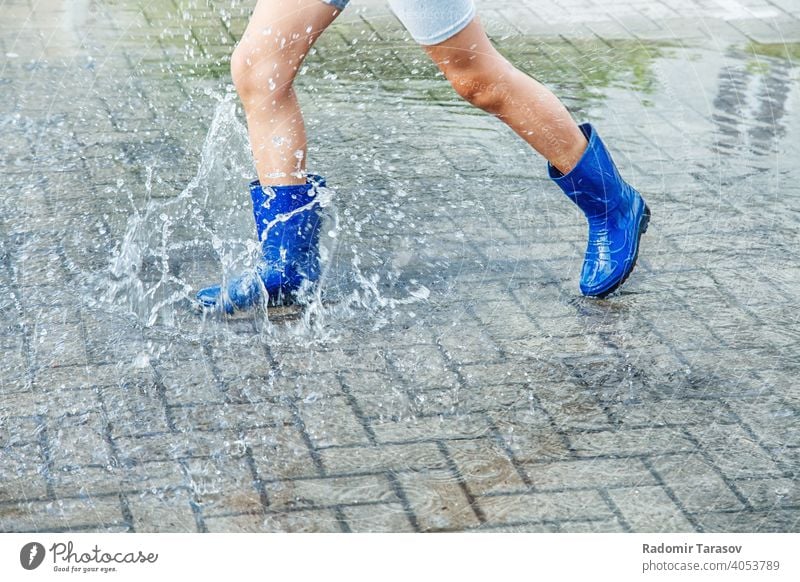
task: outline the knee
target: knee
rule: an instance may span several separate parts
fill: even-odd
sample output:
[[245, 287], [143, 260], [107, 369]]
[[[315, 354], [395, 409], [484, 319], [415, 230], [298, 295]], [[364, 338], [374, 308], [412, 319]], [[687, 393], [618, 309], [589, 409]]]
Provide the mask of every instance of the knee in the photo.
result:
[[292, 68], [287, 55], [282, 55], [280, 51], [268, 56], [263, 54], [260, 49], [243, 42], [238, 45], [234, 51], [231, 60], [231, 76], [237, 92], [246, 104], [249, 99], [256, 97], [262, 98], [269, 95], [274, 99], [279, 99], [290, 91], [296, 71]]
[[494, 113], [500, 111], [508, 97], [508, 85], [503, 79], [503, 75], [494, 70], [480, 69], [460, 69], [445, 72], [446, 77], [459, 95], [474, 106], [486, 111]]

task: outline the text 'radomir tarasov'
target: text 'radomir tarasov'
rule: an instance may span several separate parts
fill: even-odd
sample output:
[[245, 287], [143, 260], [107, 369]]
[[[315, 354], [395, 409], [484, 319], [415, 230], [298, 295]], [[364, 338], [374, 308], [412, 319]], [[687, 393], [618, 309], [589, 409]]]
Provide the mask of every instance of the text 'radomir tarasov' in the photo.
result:
[[643, 544], [643, 553], [648, 554], [716, 554], [741, 553], [743, 545], [720, 545], [692, 544], [684, 543], [686, 544], [670, 545], [662, 543], [657, 545], [649, 544]]

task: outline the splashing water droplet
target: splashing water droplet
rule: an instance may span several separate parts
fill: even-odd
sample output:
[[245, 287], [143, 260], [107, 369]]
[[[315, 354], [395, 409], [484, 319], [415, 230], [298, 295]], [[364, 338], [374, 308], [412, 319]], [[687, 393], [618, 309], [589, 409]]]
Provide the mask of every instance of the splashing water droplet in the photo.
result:
[[430, 296], [430, 290], [424, 286], [420, 286], [419, 288], [409, 291], [409, 295], [415, 298], [422, 300], [427, 300]]

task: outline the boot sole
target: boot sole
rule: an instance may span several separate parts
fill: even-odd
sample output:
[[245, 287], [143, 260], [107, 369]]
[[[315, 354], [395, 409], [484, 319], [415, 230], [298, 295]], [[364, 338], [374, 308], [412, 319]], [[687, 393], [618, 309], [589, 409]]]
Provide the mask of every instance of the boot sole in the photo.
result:
[[622, 278], [610, 288], [600, 293], [591, 295], [592, 298], [603, 299], [607, 297], [617, 290], [620, 286], [624, 284], [633, 271], [637, 261], [639, 252], [641, 236], [647, 231], [651, 216], [650, 210], [645, 202], [642, 218], [640, 220], [635, 251], [633, 259], [631, 262], [630, 266]]
[[[303, 309], [305, 304], [299, 301], [294, 293], [279, 292], [278, 294], [270, 295], [266, 305], [267, 309], [282, 311], [300, 313]], [[228, 317], [251, 312], [256, 305], [241, 309], [226, 310], [216, 303], [206, 303], [195, 298], [191, 302], [191, 311], [197, 315], [208, 314], [223, 314]]]

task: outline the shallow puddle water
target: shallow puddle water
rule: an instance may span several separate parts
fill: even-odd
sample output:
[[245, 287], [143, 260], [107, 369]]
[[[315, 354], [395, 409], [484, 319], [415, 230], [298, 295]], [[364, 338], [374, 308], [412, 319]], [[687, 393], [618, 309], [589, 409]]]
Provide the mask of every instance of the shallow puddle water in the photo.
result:
[[[794, 46], [719, 46], [527, 38], [498, 40], [498, 47], [521, 68], [554, 88], [576, 116], [599, 127], [624, 175], [641, 190], [654, 212], [636, 271], [620, 292], [603, 302], [581, 298], [577, 285], [585, 244], [585, 220], [546, 178], [546, 164], [500, 122], [463, 104], [414, 46], [379, 35], [363, 22], [342, 22], [308, 59], [297, 83], [310, 135], [309, 170], [327, 177], [322, 192], [322, 285], [298, 307], [262, 307], [233, 315], [197, 314], [191, 301], [198, 289], [251, 268], [259, 254], [247, 186], [255, 174], [238, 100], [229, 86], [226, 60], [244, 13], [219, 6], [209, 16], [195, 6], [124, 10], [126, 3], [100, 11], [81, 2], [72, 17], [127, 22], [127, 33], [112, 35], [105, 25], [91, 29], [94, 45], [62, 30], [60, 55], [15, 52], [0, 74], [3, 182], [0, 189], [0, 531], [424, 531], [484, 529], [502, 531], [714, 531], [738, 525], [756, 531], [796, 529], [798, 450], [796, 264], [800, 93]], [[40, 89], [58, 86], [59, 98]]]

